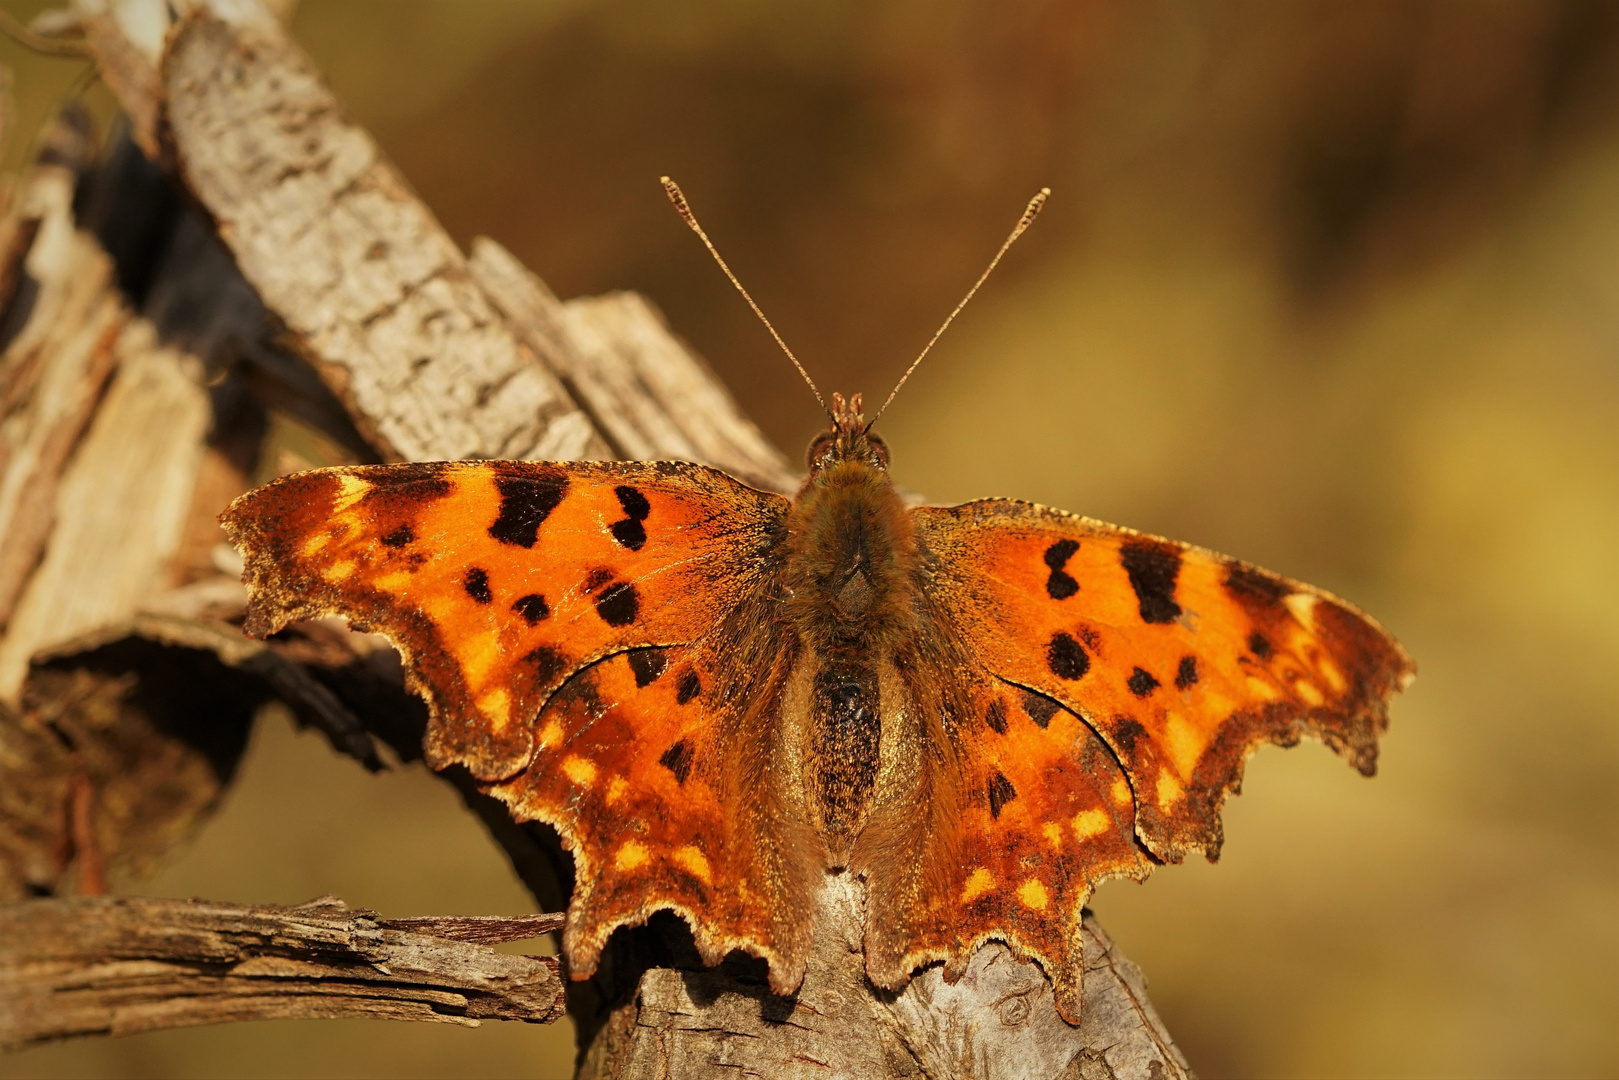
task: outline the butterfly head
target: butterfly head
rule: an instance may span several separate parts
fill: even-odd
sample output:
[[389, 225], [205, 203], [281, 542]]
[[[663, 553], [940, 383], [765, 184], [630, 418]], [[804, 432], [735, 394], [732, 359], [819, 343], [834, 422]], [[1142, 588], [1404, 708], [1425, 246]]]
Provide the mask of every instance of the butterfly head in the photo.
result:
[[870, 429], [861, 411], [863, 398], [858, 393], [845, 400], [841, 394], [833, 392], [831, 410], [832, 426], [814, 439], [807, 452], [807, 464], [812, 477], [842, 462], [859, 462], [886, 471], [889, 461], [889, 452], [885, 442]]

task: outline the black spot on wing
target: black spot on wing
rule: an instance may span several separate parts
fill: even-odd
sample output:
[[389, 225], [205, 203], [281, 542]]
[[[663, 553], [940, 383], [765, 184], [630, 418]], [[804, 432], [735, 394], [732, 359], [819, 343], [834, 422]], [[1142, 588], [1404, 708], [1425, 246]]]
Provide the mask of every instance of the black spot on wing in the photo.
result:
[[1197, 683], [1199, 677], [1197, 667], [1196, 658], [1190, 654], [1180, 660], [1175, 680], [1175, 685], [1178, 690], [1184, 691]]
[[1131, 540], [1121, 548], [1121, 563], [1137, 596], [1139, 613], [1144, 622], [1157, 624], [1173, 622], [1183, 611], [1173, 596], [1181, 560], [1179, 551], [1170, 545], [1146, 540]]
[[410, 524], [402, 524], [380, 538], [380, 542], [386, 547], [398, 549], [407, 546], [415, 540], [415, 533]]
[[650, 504], [644, 495], [635, 488], [627, 485], [620, 485], [615, 488], [615, 493], [627, 518], [611, 524], [610, 530], [616, 541], [622, 546], [636, 552], [646, 543], [647, 535], [643, 523], [650, 515]]
[[492, 602], [492, 592], [489, 585], [487, 571], [479, 567], [474, 567], [467, 570], [463, 578], [463, 587], [468, 596], [481, 605], [486, 605]]
[[627, 626], [633, 623], [638, 615], [639, 601], [638, 593], [633, 585], [625, 582], [616, 582], [604, 589], [596, 601], [596, 609], [600, 617], [610, 625], [617, 627]]
[[619, 627], [628, 626], [634, 622], [639, 612], [639, 595], [634, 585], [627, 582], [615, 581], [611, 570], [597, 568], [588, 575], [582, 587], [583, 594], [592, 597], [598, 615], [611, 626]]
[[612, 523], [609, 530], [618, 544], [632, 551], [638, 551], [643, 547], [647, 539], [647, 535], [641, 521], [634, 519], [624, 519]]
[[1033, 722], [1039, 727], [1043, 729], [1047, 728], [1051, 719], [1060, 706], [1054, 701], [1040, 694], [1026, 691], [1023, 698], [1023, 706]]
[[1118, 716], [1114, 718], [1113, 739], [1120, 753], [1127, 756], [1133, 753], [1134, 747], [1137, 741], [1146, 735], [1146, 730], [1141, 724], [1132, 718], [1125, 716]]
[[550, 612], [548, 604], [543, 596], [539, 594], [527, 594], [516, 600], [512, 606], [512, 610], [522, 617], [530, 626], [535, 625], [549, 616]]
[[1133, 672], [1127, 681], [1127, 685], [1132, 694], [1140, 698], [1146, 697], [1159, 687], [1160, 683], [1155, 677], [1145, 670], [1139, 667], [1135, 667]]
[[991, 701], [986, 711], [985, 722], [990, 728], [998, 734], [1005, 734], [1007, 727], [1007, 723], [1004, 705], [998, 698]]
[[1050, 572], [1046, 585], [1048, 595], [1057, 600], [1063, 600], [1077, 593], [1079, 586], [1076, 580], [1064, 570], [1067, 562], [1079, 548], [1079, 543], [1071, 538], [1054, 542], [1045, 552], [1044, 561]]
[[1071, 681], [1077, 680], [1085, 675], [1090, 666], [1090, 659], [1079, 642], [1065, 632], [1057, 632], [1050, 640], [1047, 650], [1047, 663], [1050, 670], [1060, 678]]
[[615, 488], [615, 493], [626, 516], [631, 519], [639, 521], [645, 521], [650, 514], [650, 504], [643, 494], [633, 487], [626, 485], [620, 485]]
[[692, 752], [683, 739], [669, 747], [659, 759], [659, 763], [670, 770], [679, 784], [683, 785], [689, 775], [692, 762]]
[[419, 512], [424, 504], [449, 495], [454, 487], [443, 475], [451, 465], [443, 462], [405, 463], [388, 466], [368, 475], [367, 479], [375, 486], [363, 497], [368, 512], [385, 519], [391, 516], [409, 516]]
[[537, 541], [539, 528], [565, 497], [568, 484], [566, 477], [554, 474], [507, 474], [496, 477], [496, 486], [502, 500], [497, 520], [488, 528], [489, 535], [498, 542], [531, 549]]
[[627, 654], [627, 661], [632, 670], [637, 687], [643, 688], [658, 680], [668, 664], [667, 651], [661, 648], [636, 649]]
[[1273, 649], [1269, 641], [1259, 632], [1255, 631], [1248, 638], [1248, 648], [1253, 654], [1261, 659], [1266, 659], [1271, 656]]
[[998, 819], [1000, 813], [1003, 807], [1017, 797], [1016, 791], [1012, 784], [998, 769], [990, 779], [987, 786], [987, 795], [992, 818]]
[[1262, 571], [1235, 563], [1230, 563], [1224, 585], [1225, 589], [1246, 608], [1261, 607], [1273, 607], [1281, 604], [1292, 591], [1286, 583]]
[[538, 682], [542, 685], [549, 685], [566, 672], [569, 662], [565, 654], [550, 646], [540, 645], [523, 656], [523, 660], [534, 667]]
[[677, 689], [677, 704], [684, 705], [699, 695], [701, 691], [701, 685], [698, 675], [694, 670], [688, 669], [681, 677]]

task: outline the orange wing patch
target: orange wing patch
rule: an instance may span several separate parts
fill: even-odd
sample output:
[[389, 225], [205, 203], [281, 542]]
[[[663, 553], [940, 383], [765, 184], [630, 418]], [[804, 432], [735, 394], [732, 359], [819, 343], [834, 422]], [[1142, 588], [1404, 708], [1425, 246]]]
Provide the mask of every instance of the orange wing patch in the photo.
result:
[[1387, 727], [1387, 698], [1411, 679], [1415, 669], [1406, 653], [1368, 617], [1324, 592], [1275, 576], [1214, 553], [1028, 504], [990, 499], [951, 508], [923, 507], [913, 511], [919, 532], [941, 567], [935, 597], [977, 658], [999, 677], [1048, 695], [1083, 716], [1121, 761], [1135, 796], [1136, 828], [1145, 845], [1158, 857], [1175, 862], [1192, 850], [1216, 857], [1222, 840], [1218, 812], [1226, 792], [1237, 788], [1246, 756], [1263, 741], [1292, 746], [1305, 733], [1320, 738], [1368, 776], [1375, 770], [1378, 737]]
[[751, 489], [715, 470], [684, 463], [577, 463], [461, 462], [324, 469], [285, 478], [237, 499], [222, 519], [230, 539], [245, 553], [252, 605], [246, 630], [261, 637], [296, 619], [336, 614], [388, 636], [404, 655], [412, 686], [427, 699], [432, 713], [425, 753], [432, 768], [461, 762], [482, 780], [503, 780], [528, 765], [538, 738], [532, 718], [570, 674], [612, 652], [631, 647], [688, 643], [708, 632], [771, 572], [785, 526], [786, 499]]
[[1114, 757], [1078, 716], [1046, 696], [982, 675], [973, 689], [971, 716], [955, 726], [960, 785], [949, 824], [923, 834], [908, 876], [893, 881], [872, 873], [867, 942], [868, 968], [874, 981], [889, 987], [901, 986], [918, 965], [945, 959], [947, 979], [963, 971], [975, 949], [990, 939], [1006, 941], [1018, 954], [1038, 958], [1054, 985], [1058, 1008], [1077, 1024], [1082, 996], [1080, 934], [1083, 907], [1097, 882], [1112, 876], [1146, 877], [1152, 865], [1134, 840], [1134, 804], [1129, 786]]
[[747, 704], [720, 692], [728, 676], [702, 647], [636, 649], [599, 662], [578, 673], [549, 700], [539, 718], [535, 758], [521, 774], [488, 790], [509, 804], [517, 820], [541, 820], [556, 827], [575, 858], [576, 881], [564, 940], [574, 978], [590, 976], [613, 929], [641, 923], [656, 909], [670, 908], [687, 919], [704, 962], [715, 965], [732, 949], [742, 949], [768, 961], [773, 988], [783, 994], [796, 988], [805, 970], [812, 933], [815, 863], [801, 858], [815, 846], [791, 839], [789, 816], [772, 799], [775, 788], [760, 775], [763, 759], [748, 752], [739, 735], [764, 738], [785, 671], [780, 668], [752, 680], [755, 693]]

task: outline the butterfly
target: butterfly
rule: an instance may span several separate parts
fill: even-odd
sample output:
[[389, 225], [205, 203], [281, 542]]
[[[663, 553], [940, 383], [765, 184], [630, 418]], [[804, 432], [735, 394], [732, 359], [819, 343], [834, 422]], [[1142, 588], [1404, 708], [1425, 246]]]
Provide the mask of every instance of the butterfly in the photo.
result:
[[[1410, 657], [1373, 620], [1333, 595], [1200, 548], [1023, 502], [991, 498], [950, 507], [908, 505], [889, 477], [889, 451], [855, 397], [834, 396], [796, 498], [757, 490], [713, 468], [686, 462], [467, 461], [328, 468], [282, 478], [237, 499], [221, 520], [245, 558], [250, 635], [269, 635], [293, 620], [335, 615], [391, 639], [431, 713], [424, 754], [432, 767], [464, 766], [519, 819], [554, 825], [576, 861], [564, 946], [573, 978], [590, 977], [612, 932], [666, 908], [684, 917], [707, 964], [737, 949], [767, 961], [771, 989], [788, 995], [802, 983], [813, 938], [815, 899], [828, 873], [859, 874], [868, 889], [865, 960], [873, 984], [898, 989], [921, 967], [941, 960], [952, 979], [981, 944], [995, 939], [1042, 965], [1064, 1018], [1079, 1023], [1081, 911], [1097, 882], [1221, 848], [1220, 805], [1258, 745], [1317, 737], [1370, 776], [1391, 695], [1415, 675]], [[676, 207], [747, 297], [666, 177]], [[990, 267], [1040, 210], [1042, 191]]]

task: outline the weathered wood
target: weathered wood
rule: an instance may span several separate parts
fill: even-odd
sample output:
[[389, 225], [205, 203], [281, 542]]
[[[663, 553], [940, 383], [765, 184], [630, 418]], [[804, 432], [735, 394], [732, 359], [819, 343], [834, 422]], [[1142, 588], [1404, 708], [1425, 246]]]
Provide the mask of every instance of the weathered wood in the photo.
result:
[[[0, 308], [6, 310], [4, 352], [0, 356], [0, 537], [0, 628], [8, 625], [22, 589], [37, 564], [54, 523], [56, 498], [63, 468], [93, 412], [116, 361], [113, 345], [129, 316], [114, 279], [112, 261], [94, 238], [76, 227], [72, 206], [80, 171], [88, 165], [92, 150], [85, 115], [69, 110], [45, 131], [44, 150], [0, 227], [4, 271], [0, 275]], [[5, 678], [0, 675], [0, 697], [5, 695]]]
[[270, 19], [240, 16], [250, 5], [231, 5], [226, 18], [204, 5], [173, 30], [162, 60], [164, 116], [177, 167], [191, 193], [208, 209], [246, 277], [288, 328], [375, 446], [388, 457], [411, 460], [478, 457], [582, 458], [611, 454], [556, 378], [517, 339], [472, 279], [465, 258], [364, 131], [347, 120], [311, 64]]
[[644, 297], [626, 292], [560, 302], [544, 283], [494, 240], [482, 236], [473, 241], [470, 267], [476, 279], [530, 347], [559, 373], [600, 429], [616, 456], [627, 460], [677, 459], [704, 462], [771, 491], [795, 492], [800, 477], [746, 416], [706, 365], [669, 331], [660, 314]]
[[27, 583], [0, 644], [0, 697], [14, 698], [25, 679], [30, 658], [46, 647], [132, 615], [146, 597], [161, 590], [169, 562], [178, 549], [194, 489], [210, 415], [207, 391], [183, 374], [177, 356], [157, 343], [151, 325], [139, 320], [123, 327], [112, 346], [118, 373], [62, 477], [56, 496], [56, 523], [44, 558]]
[[527, 916], [465, 920], [459, 918], [386, 920], [327, 896], [298, 907], [248, 907], [210, 902], [108, 897], [26, 901], [0, 907], [0, 1048], [12, 1049], [82, 1035], [127, 1034], [166, 1028], [252, 1019], [382, 1018], [476, 1025], [484, 1018], [549, 1023], [562, 1015], [562, 986], [555, 958], [500, 953], [479, 941], [519, 940], [555, 929], [559, 916]]
[[[267, 695], [240, 680], [222, 678], [217, 662], [205, 667], [195, 653], [134, 642], [80, 657], [73, 665], [38, 667], [30, 678], [17, 709], [0, 703], [0, 902], [64, 890], [71, 869], [81, 893], [104, 888], [110, 873], [122, 878], [139, 874], [194, 829], [224, 791], [247, 739], [249, 721]], [[189, 714], [178, 702], [195, 703]]]
[[829, 879], [819, 906], [816, 939], [803, 986], [790, 1000], [771, 994], [757, 962], [730, 962], [714, 970], [691, 964], [652, 967], [641, 976], [634, 996], [619, 1004], [591, 1044], [580, 1075], [613, 1080], [730, 1077], [740, 1073], [792, 1080], [829, 1077], [918, 1077], [983, 1080], [1048, 1080], [1064, 1077], [1170, 1080], [1191, 1076], [1188, 1068], [1148, 1001], [1140, 971], [1123, 959], [1087, 912], [1084, 923], [1084, 1007], [1082, 1025], [1071, 1028], [1056, 1012], [1051, 986], [1036, 965], [1018, 961], [1006, 946], [994, 942], [975, 953], [965, 975], [951, 986], [937, 965], [920, 973], [897, 994], [875, 991], [865, 978], [862, 948], [864, 903], [861, 884], [841, 874]]
[[[335, 418], [334, 442], [359, 443], [340, 407], [306, 368], [265, 344], [274, 326], [209, 230], [182, 211], [170, 183], [126, 141], [115, 138], [110, 156], [97, 161], [87, 116], [71, 105], [42, 138], [40, 157], [5, 220], [36, 225], [11, 231], [17, 273], [4, 313], [6, 344], [0, 367], [0, 596], [12, 613], [0, 643], [0, 900], [59, 890], [76, 878], [80, 891], [105, 887], [108, 872], [137, 874], [207, 815], [233, 774], [253, 712], [276, 692], [344, 751], [375, 764], [375, 750], [356, 719], [322, 702], [331, 695], [303, 662], [279, 659], [300, 638], [277, 644], [277, 653], [229, 667], [217, 654], [217, 640], [243, 641], [228, 620], [241, 614], [241, 583], [220, 573], [216, 513], [246, 486], [263, 431], [263, 407], [253, 400], [250, 384], [294, 416]], [[133, 627], [147, 609], [206, 623], [202, 642]]]

